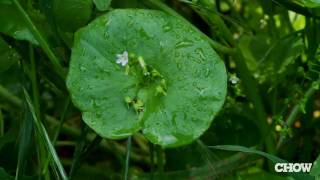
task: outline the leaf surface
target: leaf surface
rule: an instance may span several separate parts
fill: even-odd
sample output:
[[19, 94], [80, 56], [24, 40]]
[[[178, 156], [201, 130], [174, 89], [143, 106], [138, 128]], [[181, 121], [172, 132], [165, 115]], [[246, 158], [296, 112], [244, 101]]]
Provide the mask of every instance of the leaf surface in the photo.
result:
[[[192, 28], [181, 20], [159, 11], [149, 10], [115, 10], [98, 18], [87, 26], [76, 33], [67, 82], [67, 86], [72, 96], [74, 104], [83, 111], [83, 120], [102, 137], [117, 139], [129, 136], [141, 130], [151, 142], [167, 147], [173, 147], [188, 144], [204, 133], [209, 127], [214, 117], [223, 105], [226, 94], [227, 77], [224, 64], [205, 39]], [[126, 68], [116, 63], [117, 54], [121, 54], [126, 51], [142, 57], [147, 67], [157, 71], [162, 75], [166, 85], [166, 94], [158, 94], [159, 81], [149, 79], [140, 73], [138, 64], [135, 71], [133, 67], [132, 73], [126, 73]], [[137, 112], [124, 101], [127, 96], [133, 99], [140, 99], [143, 103], [143, 112]], [[129, 57], [129, 62], [134, 61]]]

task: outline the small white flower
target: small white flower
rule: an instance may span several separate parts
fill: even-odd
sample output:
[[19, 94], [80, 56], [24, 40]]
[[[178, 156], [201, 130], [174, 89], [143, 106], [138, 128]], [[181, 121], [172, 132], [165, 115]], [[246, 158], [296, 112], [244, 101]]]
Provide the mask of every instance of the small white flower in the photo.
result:
[[229, 80], [232, 84], [237, 84], [240, 80], [236, 75], [232, 75]]
[[121, 64], [121, 66], [123, 66], [127, 65], [129, 60], [128, 56], [128, 52], [126, 51], [124, 51], [123, 54], [117, 54], [116, 57], [116, 62], [117, 64]]

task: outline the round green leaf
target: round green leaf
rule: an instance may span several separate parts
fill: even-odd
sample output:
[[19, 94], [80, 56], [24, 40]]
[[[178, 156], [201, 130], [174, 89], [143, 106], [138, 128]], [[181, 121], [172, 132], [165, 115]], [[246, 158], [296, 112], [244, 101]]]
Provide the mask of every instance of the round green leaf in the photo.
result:
[[[98, 18], [76, 33], [74, 46], [72, 52], [70, 68], [67, 80], [67, 85], [75, 105], [82, 110], [84, 121], [94, 130], [103, 137], [115, 139], [126, 137], [141, 130], [151, 142], [167, 147], [173, 147], [188, 144], [200, 136], [210, 125], [212, 120], [223, 104], [226, 94], [227, 77], [224, 64], [205, 39], [190, 26], [181, 20], [159, 11], [149, 10], [115, 10]], [[130, 54], [136, 54], [135, 58], [129, 56], [129, 64], [125, 67], [116, 63], [117, 55], [126, 51]], [[145, 73], [141, 63], [135, 63], [138, 56], [142, 57], [149, 73]], [[138, 110], [133, 108], [133, 104], [139, 104]], [[154, 76], [153, 71], [157, 71], [160, 76]], [[129, 103], [129, 99], [136, 99]]]

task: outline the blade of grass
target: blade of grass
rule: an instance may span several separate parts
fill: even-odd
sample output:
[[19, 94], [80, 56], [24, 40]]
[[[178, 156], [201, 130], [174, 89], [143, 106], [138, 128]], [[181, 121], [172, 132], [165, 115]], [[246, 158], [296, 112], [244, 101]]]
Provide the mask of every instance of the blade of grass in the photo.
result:
[[33, 100], [36, 114], [39, 119], [40, 117], [40, 106], [39, 95], [37, 79], [36, 66], [35, 62], [34, 49], [32, 44], [30, 42], [29, 45], [29, 49], [30, 67], [30, 72], [31, 72], [30, 76], [32, 86]]
[[59, 173], [59, 178], [64, 179], [62, 180], [67, 180], [67, 176], [66, 175], [63, 167], [55, 150], [43, 125], [41, 121], [38, 120], [35, 112], [34, 107], [31, 101], [31, 99], [29, 95], [25, 89], [23, 89], [23, 90], [27, 104], [32, 116], [34, 124], [35, 124], [37, 134], [40, 136], [45, 144], [47, 150], [52, 161], [53, 161], [52, 164], [54, 164], [54, 168], [56, 168]]
[[126, 156], [125, 163], [124, 179], [124, 180], [128, 180], [129, 176], [129, 172], [130, 160], [130, 154], [132, 145], [131, 140], [132, 142], [132, 136], [129, 136], [127, 140]]
[[61, 65], [59, 60], [51, 49], [49, 45], [45, 39], [32, 21], [28, 14], [27, 13], [23, 8], [19, 2], [18, 0], [11, 0], [18, 10], [22, 16], [23, 19], [27, 25], [29, 29], [44, 51], [47, 55], [52, 64], [55, 71], [62, 79], [65, 79], [66, 73], [66, 72], [62, 66]]
[[[67, 99], [61, 116], [59, 126], [57, 128], [52, 141], [53, 147], [56, 144], [58, 136], [59, 136], [61, 129], [65, 120], [66, 113], [67, 113], [70, 103], [70, 99], [68, 96]], [[47, 159], [44, 166], [42, 174], [46, 174], [50, 160], [48, 157]]]
[[[214, 165], [215, 171], [213, 172], [211, 168], [210, 168], [206, 165], [198, 167], [189, 168], [185, 170], [171, 171], [166, 172], [165, 175], [165, 179], [222, 179], [223, 176], [228, 175], [233, 171], [238, 170], [240, 170], [246, 168], [250, 165], [255, 161], [259, 159], [261, 157], [254, 156], [244, 153], [238, 153], [236, 154], [231, 156], [225, 159], [218, 161], [216, 161]], [[152, 173], [147, 173], [137, 177], [139, 178], [137, 179], [152, 179]], [[157, 173], [155, 173], [155, 175], [160, 175]]]
[[27, 159], [32, 142], [33, 128], [33, 124], [32, 115], [28, 109], [27, 105], [25, 103], [24, 108], [25, 113], [21, 128], [20, 129], [19, 138], [19, 142], [18, 161], [17, 166], [15, 179], [18, 180], [22, 179], [22, 178], [24, 174], [25, 168], [27, 161]]
[[[243, 146], [233, 145], [218, 145], [214, 146], [207, 146], [210, 148], [220, 150], [234, 151], [238, 152], [249, 153], [258, 155], [262, 156], [266, 158], [274, 163], [288, 163], [288, 161], [282, 159], [271, 154], [267, 153], [254, 149], [248, 148]], [[308, 174], [304, 173], [288, 173], [288, 175], [293, 177], [294, 179], [299, 180], [308, 180], [315, 179]]]
[[258, 150], [252, 149], [246, 147], [234, 145], [218, 145], [216, 146], [208, 146], [209, 148], [221, 150], [234, 151], [238, 152], [251, 153], [255, 154], [260, 155], [268, 159], [274, 163], [284, 163], [288, 162], [284, 160], [272, 155]]

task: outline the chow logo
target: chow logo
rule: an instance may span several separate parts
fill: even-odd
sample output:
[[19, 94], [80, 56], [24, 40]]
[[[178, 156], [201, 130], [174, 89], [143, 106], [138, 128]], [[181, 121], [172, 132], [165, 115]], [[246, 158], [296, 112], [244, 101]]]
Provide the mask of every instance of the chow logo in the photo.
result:
[[310, 172], [312, 165], [312, 163], [276, 163], [275, 166], [275, 171], [278, 172]]

